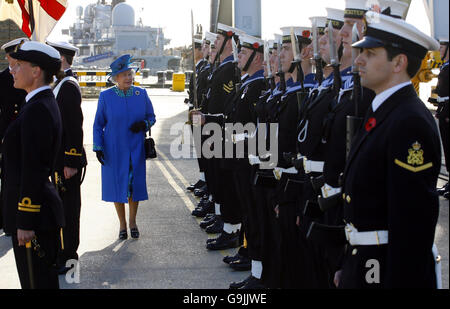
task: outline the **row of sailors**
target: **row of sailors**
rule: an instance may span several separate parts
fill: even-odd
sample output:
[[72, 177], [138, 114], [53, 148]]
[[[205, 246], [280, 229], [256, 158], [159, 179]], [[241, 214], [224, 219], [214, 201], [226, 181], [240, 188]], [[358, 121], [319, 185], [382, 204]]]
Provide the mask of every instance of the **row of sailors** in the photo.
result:
[[[245, 158], [236, 157], [236, 144], [243, 141], [247, 148], [255, 132], [234, 135], [234, 158], [199, 158], [201, 180], [188, 189], [203, 197], [193, 215], [204, 218], [200, 225], [210, 233], [221, 233], [218, 238], [208, 240], [206, 246], [209, 251], [240, 247], [236, 256], [223, 259], [235, 270], [251, 270], [251, 275], [243, 281], [231, 283], [230, 288], [256, 289], [263, 288], [338, 288], [440, 287], [437, 248], [433, 245], [439, 205], [436, 189], [441, 160], [439, 134], [430, 112], [419, 99], [410, 81], [417, 72], [427, 51], [440, 49], [438, 42], [401, 19], [408, 7], [400, 1], [383, 1], [385, 7], [369, 8], [366, 0], [345, 0], [346, 10], [327, 9], [328, 16], [311, 18], [314, 29], [305, 27], [283, 28], [283, 36], [272, 44], [269, 57], [266, 42], [220, 23], [216, 34], [209, 33], [197, 53], [197, 89], [190, 88], [190, 119], [196, 124], [216, 123], [225, 128], [226, 123], [267, 124], [268, 136], [275, 134], [278, 142], [278, 159], [274, 166], [266, 165], [272, 158], [258, 153], [246, 153]], [[213, 148], [207, 134], [195, 141]], [[347, 124], [349, 116], [353, 121], [353, 131]], [[355, 60], [352, 54], [356, 50], [362, 52]], [[276, 132], [270, 132], [271, 124], [277, 124]], [[198, 102], [194, 102], [193, 91], [197, 91]], [[318, 37], [311, 37], [316, 27]], [[355, 71], [356, 64], [360, 66], [360, 73]]]

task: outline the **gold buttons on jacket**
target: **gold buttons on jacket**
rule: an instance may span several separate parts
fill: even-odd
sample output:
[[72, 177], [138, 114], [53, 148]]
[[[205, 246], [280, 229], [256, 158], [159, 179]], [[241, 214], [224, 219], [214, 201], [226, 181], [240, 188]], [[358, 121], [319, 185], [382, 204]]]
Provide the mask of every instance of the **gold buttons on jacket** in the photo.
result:
[[350, 204], [351, 202], [351, 198], [348, 194], [347, 196], [344, 192], [343, 196], [343, 200]]

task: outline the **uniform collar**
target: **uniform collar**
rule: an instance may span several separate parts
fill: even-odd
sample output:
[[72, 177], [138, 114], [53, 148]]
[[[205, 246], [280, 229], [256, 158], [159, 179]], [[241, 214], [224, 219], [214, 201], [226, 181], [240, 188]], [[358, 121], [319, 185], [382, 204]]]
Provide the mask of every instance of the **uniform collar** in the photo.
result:
[[28, 102], [37, 94], [43, 91], [47, 90], [51, 90], [51, 87], [47, 85], [46, 85], [44, 86], [43, 86], [34, 90], [29, 93], [28, 94], [25, 99], [26, 101], [27, 102]]
[[233, 55], [231, 55], [226, 58], [224, 60], [220, 65], [220, 67], [221, 67], [226, 64], [233, 61], [234, 59]]
[[396, 92], [405, 87], [412, 84], [412, 83], [413, 82], [409, 81], [397, 85], [384, 91], [376, 96], [373, 101], [372, 104], [372, 108], [374, 112], [390, 97]]
[[258, 71], [251, 76], [249, 76], [241, 87], [242, 88], [244, 87], [253, 81], [256, 80], [264, 79], [264, 70], [259, 70], [261, 71]]

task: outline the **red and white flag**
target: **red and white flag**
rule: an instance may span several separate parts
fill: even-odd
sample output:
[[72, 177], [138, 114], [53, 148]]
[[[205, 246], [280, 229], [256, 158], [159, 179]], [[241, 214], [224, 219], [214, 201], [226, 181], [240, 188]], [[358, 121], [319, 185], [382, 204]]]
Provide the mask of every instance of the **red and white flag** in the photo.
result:
[[0, 0], [0, 21], [10, 19], [15, 22], [28, 37], [33, 40], [44, 42], [66, 10], [68, 4], [68, 0]]

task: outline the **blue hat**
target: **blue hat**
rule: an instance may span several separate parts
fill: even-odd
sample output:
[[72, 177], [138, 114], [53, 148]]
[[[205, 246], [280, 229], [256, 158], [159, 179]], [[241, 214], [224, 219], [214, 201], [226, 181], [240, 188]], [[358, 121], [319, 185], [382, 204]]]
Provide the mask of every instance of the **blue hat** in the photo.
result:
[[127, 54], [125, 55], [124, 55], [115, 60], [110, 66], [110, 67], [112, 71], [109, 75], [111, 76], [115, 76], [118, 74], [129, 70], [133, 68], [131, 67], [130, 67], [132, 55]]

